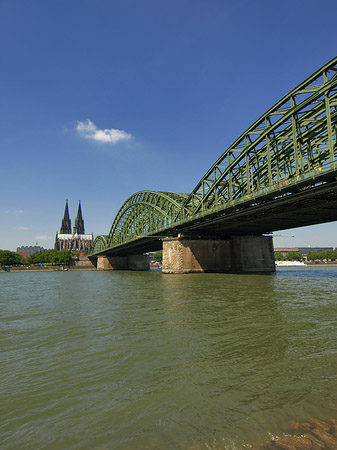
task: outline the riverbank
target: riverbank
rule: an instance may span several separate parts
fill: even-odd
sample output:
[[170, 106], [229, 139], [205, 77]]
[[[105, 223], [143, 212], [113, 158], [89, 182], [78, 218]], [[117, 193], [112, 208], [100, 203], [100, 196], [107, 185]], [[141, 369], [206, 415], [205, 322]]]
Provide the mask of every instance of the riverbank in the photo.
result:
[[[35, 265], [27, 266], [29, 265], [17, 266], [10, 266], [0, 267], [0, 273], [17, 272], [42, 272], [65, 271], [77, 271], [81, 270], [90, 271], [96, 271], [96, 268], [91, 261], [87, 258], [82, 257], [81, 259], [72, 261], [69, 265], [59, 264], [61, 265]], [[158, 263], [150, 263], [150, 269], [161, 269], [161, 265]]]
[[23, 266], [25, 267], [10, 267], [2, 268], [0, 269], [0, 273], [17, 272], [61, 272], [85, 270], [96, 270], [96, 268], [94, 267], [73, 267], [63, 266], [59, 267], [59, 266], [34, 267], [29, 267]]
[[307, 262], [306, 265], [309, 266], [337, 266], [337, 261], [333, 261], [325, 262], [322, 261], [318, 262]]
[[326, 262], [322, 261], [317, 262], [313, 261], [302, 263], [304, 262], [294, 261], [276, 261], [275, 264], [279, 267], [314, 267], [333, 267], [337, 267], [337, 261], [330, 261]]
[[0, 273], [17, 272], [44, 272], [65, 271], [82, 271], [80, 270], [91, 271], [96, 270], [96, 268], [95, 267], [83, 266], [69, 266], [62, 265], [58, 266], [8, 266], [4, 268], [0, 268]]
[[72, 258], [68, 264], [42, 264], [20, 265], [4, 266], [0, 267], [0, 272], [38, 272], [45, 271], [43, 272], [58, 271], [70, 271], [87, 270], [96, 270], [96, 267], [88, 257], [84, 255], [80, 255]]

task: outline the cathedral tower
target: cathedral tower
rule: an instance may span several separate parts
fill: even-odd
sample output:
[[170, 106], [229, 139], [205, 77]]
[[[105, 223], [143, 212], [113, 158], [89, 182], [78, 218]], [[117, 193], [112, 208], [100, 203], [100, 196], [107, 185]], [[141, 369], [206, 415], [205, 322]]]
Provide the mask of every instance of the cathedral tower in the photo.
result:
[[82, 217], [81, 205], [81, 201], [79, 201], [77, 216], [75, 219], [75, 224], [73, 230], [73, 234], [85, 234], [84, 225], [84, 221]]
[[67, 198], [66, 202], [64, 214], [64, 218], [63, 216], [60, 232], [60, 234], [71, 234], [71, 221], [69, 217], [68, 200]]

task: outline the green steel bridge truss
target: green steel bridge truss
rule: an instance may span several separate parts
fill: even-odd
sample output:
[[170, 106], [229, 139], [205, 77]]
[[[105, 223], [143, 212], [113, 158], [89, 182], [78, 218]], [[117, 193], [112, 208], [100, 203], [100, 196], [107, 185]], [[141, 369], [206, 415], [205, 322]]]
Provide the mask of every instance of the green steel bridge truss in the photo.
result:
[[143, 191], [135, 194], [128, 199], [122, 206], [116, 216], [107, 238], [107, 242], [109, 246], [116, 246], [121, 244], [130, 239], [134, 239], [148, 234], [152, 234], [171, 227], [175, 223], [179, 220], [184, 202], [187, 200], [188, 194], [183, 194], [163, 192]]
[[92, 255], [103, 253], [145, 236], [166, 235], [172, 230], [211, 214], [218, 213], [246, 201], [255, 201], [271, 194], [275, 198], [291, 195], [292, 189], [302, 185], [312, 186], [324, 183], [325, 177], [336, 172], [337, 132], [337, 57], [335, 57], [290, 92], [264, 114], [237, 139], [221, 156], [207, 172], [190, 194], [184, 194], [165, 192], [143, 191], [133, 195], [122, 205], [114, 220], [108, 235], [99, 235], [94, 242]]

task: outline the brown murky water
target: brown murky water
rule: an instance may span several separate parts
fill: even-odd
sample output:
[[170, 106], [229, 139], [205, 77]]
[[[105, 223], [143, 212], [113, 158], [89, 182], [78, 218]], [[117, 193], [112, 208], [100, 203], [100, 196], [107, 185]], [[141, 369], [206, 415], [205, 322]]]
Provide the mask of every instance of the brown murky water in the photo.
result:
[[289, 431], [289, 421], [308, 422], [312, 417], [324, 421], [336, 418], [337, 342], [337, 270], [333, 268], [317, 268], [281, 269], [271, 276], [212, 274], [164, 275], [159, 272], [96, 272], [0, 273], [0, 335], [1, 339], [0, 440], [2, 449], [237, 449], [251, 448]]

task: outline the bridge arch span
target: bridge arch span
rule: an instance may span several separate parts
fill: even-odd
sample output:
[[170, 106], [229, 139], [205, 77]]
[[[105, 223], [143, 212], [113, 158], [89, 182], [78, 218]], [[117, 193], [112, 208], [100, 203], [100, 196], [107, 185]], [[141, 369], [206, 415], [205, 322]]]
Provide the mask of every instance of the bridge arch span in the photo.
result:
[[92, 253], [98, 253], [106, 248], [107, 248], [107, 235], [99, 235], [94, 239], [93, 246], [91, 252]]
[[146, 235], [156, 234], [162, 229], [168, 228], [177, 221], [183, 207], [183, 204], [186, 200], [189, 194], [184, 194], [168, 192], [148, 191], [140, 191], [129, 197], [119, 210], [112, 224], [107, 240], [107, 246], [112, 247], [133, 239]]

